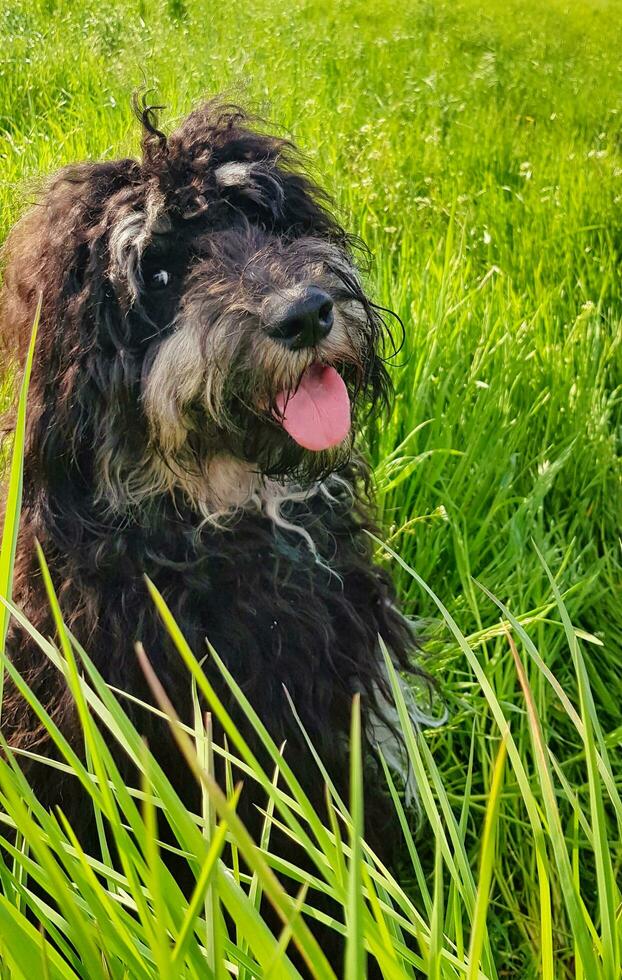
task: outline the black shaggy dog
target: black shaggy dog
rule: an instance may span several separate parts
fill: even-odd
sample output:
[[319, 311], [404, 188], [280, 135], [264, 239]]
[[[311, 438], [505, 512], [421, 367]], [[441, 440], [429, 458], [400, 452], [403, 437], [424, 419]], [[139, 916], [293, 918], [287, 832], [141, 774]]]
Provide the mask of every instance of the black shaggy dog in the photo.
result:
[[[140, 640], [180, 716], [191, 720], [190, 682], [147, 593], [145, 575], [156, 584], [199, 658], [209, 637], [276, 740], [287, 740], [286, 754], [319, 809], [323, 807], [321, 780], [291, 710], [284, 687], [337, 785], [347, 792], [348, 738], [353, 693], [360, 692], [369, 765], [380, 740], [389, 759], [398, 759], [399, 745], [378, 635], [382, 636], [398, 668], [413, 671], [411, 628], [396, 607], [389, 577], [373, 563], [365, 466], [352, 454], [359, 410], [382, 406], [390, 389], [383, 361], [384, 313], [364, 293], [352, 256], [354, 242], [330, 213], [328, 199], [303, 173], [291, 143], [266, 134], [238, 108], [210, 102], [195, 110], [168, 138], [157, 129], [152, 109], [142, 108], [143, 158], [69, 166], [52, 177], [40, 201], [15, 227], [6, 246], [1, 328], [7, 348], [23, 363], [39, 295], [43, 305], [29, 400], [22, 511], [13, 599], [44, 637], [55, 633], [33, 545], [39, 540], [56, 584], [65, 621], [108, 682], [143, 699], [149, 697], [134, 647]], [[82, 744], [74, 705], [58, 673], [17, 625], [8, 638], [9, 655], [74, 746]], [[46, 734], [13, 687], [7, 684], [2, 716], [3, 732], [12, 745], [47, 753]], [[194, 784], [158, 718], [135, 707], [137, 724], [192, 807]], [[78, 825], [85, 814], [76, 785], [41, 766], [29, 773], [43, 802], [61, 806]], [[366, 805], [370, 835], [377, 842], [384, 840], [391, 809], [376, 779], [368, 779]], [[229, 700], [229, 708], [252, 743], [252, 734]]]

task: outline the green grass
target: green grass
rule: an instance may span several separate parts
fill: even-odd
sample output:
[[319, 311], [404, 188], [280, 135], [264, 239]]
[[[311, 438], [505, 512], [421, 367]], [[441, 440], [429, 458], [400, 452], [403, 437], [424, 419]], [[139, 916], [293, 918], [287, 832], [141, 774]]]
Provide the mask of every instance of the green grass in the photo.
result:
[[[621, 915], [622, 569], [622, 64], [622, 2], [519, 2], [313, 2], [156, 0], [4, 0], [0, 19], [0, 239], [32, 195], [32, 178], [72, 160], [137, 152], [128, 96], [146, 78], [169, 108], [163, 118], [168, 126], [202, 96], [221, 91], [256, 108], [293, 133], [330, 190], [348, 224], [366, 238], [376, 256], [369, 282], [379, 301], [395, 308], [406, 324], [406, 344], [392, 372], [398, 395], [390, 422], [368, 433], [387, 548], [377, 550], [394, 571], [406, 611], [425, 619], [430, 663], [451, 711], [446, 726], [408, 744], [421, 787], [422, 822], [418, 831], [404, 813], [404, 863], [398, 882], [373, 863], [360, 837], [359, 763], [354, 752], [351, 819], [338, 800], [325, 824], [305, 806], [273, 746], [274, 771], [261, 774], [231, 732], [231, 750], [265, 787], [272, 817], [306, 840], [317, 859], [317, 879], [300, 885], [327, 888], [344, 906], [350, 936], [343, 976], [358, 976], [365, 942], [387, 976], [474, 977], [617, 978], [620, 968]], [[0, 800], [22, 835], [0, 869], [0, 976], [180, 977], [227, 976], [219, 950], [247, 976], [296, 976], [283, 952], [290, 937], [306, 949], [320, 976], [329, 976], [314, 942], [308, 893], [287, 897], [273, 875], [268, 816], [261, 852], [254, 851], [236, 822], [233, 788], [226, 799], [210, 779], [211, 739], [203, 719], [187, 734], [197, 751], [206, 807], [199, 823], [186, 816], [102, 681], [88, 672], [88, 703], [141, 763], [145, 782], [142, 802], [124, 792], [105, 744], [83, 710], [95, 782], [82, 770], [108, 838], [115, 837], [125, 860], [121, 871], [92, 866], [62, 823], [40, 811], [17, 772], [0, 762]], [[193, 856], [198, 885], [190, 907], [179, 897], [150, 834], [154, 805], [176, 814], [179, 846]], [[283, 912], [282, 943], [266, 932], [256, 909], [264, 891]], [[55, 885], [59, 914], [32, 897], [26, 875]], [[66, 962], [23, 917], [32, 902]], [[3, 590], [9, 590], [13, 532], [9, 521], [0, 569]], [[223, 849], [226, 833], [255, 873], [249, 881]], [[62, 647], [70, 682], [80, 690], [72, 643], [66, 636]], [[237, 919], [238, 931], [226, 936], [220, 907]]]

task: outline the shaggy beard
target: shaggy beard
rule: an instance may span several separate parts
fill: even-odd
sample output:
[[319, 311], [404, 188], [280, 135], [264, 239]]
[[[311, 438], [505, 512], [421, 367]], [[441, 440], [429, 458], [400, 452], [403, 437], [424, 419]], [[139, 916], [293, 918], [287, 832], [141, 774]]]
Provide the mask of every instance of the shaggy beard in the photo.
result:
[[[278, 391], [264, 392], [259, 401], [267, 407], [262, 411], [255, 410], [235, 392], [228, 394], [218, 441], [219, 449], [225, 449], [237, 458], [255, 467], [263, 476], [280, 481], [288, 480], [304, 488], [324, 479], [347, 464], [351, 457], [358, 411], [362, 402], [367, 403], [369, 416], [382, 402], [383, 368], [380, 360], [370, 354], [367, 364], [357, 361], [338, 365], [339, 372], [346, 384], [350, 398], [352, 425], [349, 435], [342, 443], [329, 449], [318, 451], [310, 451], [300, 446], [281, 426], [276, 402]], [[237, 391], [251, 391], [252, 380], [237, 378]]]
[[327, 450], [312, 452], [298, 445], [279, 424], [277, 407], [255, 412], [234, 395], [228, 402], [220, 425], [198, 405], [188, 413], [187, 423], [189, 430], [181, 452], [173, 459], [166, 453], [160, 452], [161, 459], [169, 461], [181, 477], [185, 469], [189, 476], [204, 469], [203, 464], [215, 455], [225, 453], [243, 462], [263, 476], [281, 482], [289, 480], [303, 487], [316, 483], [347, 463], [351, 455], [353, 432], [339, 445]]
[[[223, 454], [246, 465], [248, 471], [281, 483], [290, 482], [305, 490], [346, 465], [350, 459], [357, 417], [366, 407], [370, 415], [387, 406], [388, 383], [385, 365], [377, 349], [382, 322], [375, 310], [366, 306], [365, 335], [361, 330], [361, 322], [343, 313], [341, 332], [335, 330], [331, 345], [292, 353], [269, 342], [250, 350], [241, 344], [241, 333], [221, 330], [222, 343], [212, 333], [210, 347], [204, 351], [202, 333], [195, 344], [182, 344], [183, 334], [167, 343], [151, 371], [145, 372], [146, 405], [151, 431], [149, 450], [159, 460], [155, 471], [171, 491], [181, 490], [191, 500], [201, 502], [200, 511], [205, 512], [204, 500], [210, 500], [210, 461]], [[302, 447], [283, 429], [278, 402], [283, 393], [295, 391], [306, 369], [319, 361], [333, 366], [344, 380], [350, 397], [352, 428], [347, 438], [338, 446], [315, 452]], [[184, 406], [179, 397], [185, 386], [194, 388], [193, 398]], [[235, 337], [239, 346], [230, 345], [230, 336]], [[187, 369], [180, 373], [180, 361]]]
[[255, 465], [264, 476], [280, 481], [287, 479], [303, 487], [319, 482], [346, 464], [351, 456], [352, 437], [348, 437], [342, 444], [331, 449], [315, 452], [308, 451], [295, 443], [276, 423], [258, 421], [249, 425], [241, 440], [239, 456], [244, 460]]

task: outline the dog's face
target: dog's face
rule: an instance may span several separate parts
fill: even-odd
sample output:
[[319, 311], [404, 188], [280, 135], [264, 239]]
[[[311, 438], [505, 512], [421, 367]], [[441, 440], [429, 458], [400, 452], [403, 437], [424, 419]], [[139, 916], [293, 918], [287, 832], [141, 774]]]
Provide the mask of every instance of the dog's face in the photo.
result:
[[[289, 236], [276, 227], [270, 211], [250, 217], [243, 206], [232, 208], [230, 195], [225, 196], [225, 228], [206, 213], [193, 227], [160, 234], [143, 255], [138, 297], [154, 333], [146, 346], [142, 382], [142, 402], [152, 438], [165, 458], [183, 460], [182, 470], [191, 464], [191, 457], [209, 458], [212, 453], [226, 451], [257, 466], [265, 474], [280, 476], [295, 472], [298, 478], [309, 479], [333, 467], [351, 449], [352, 409], [361, 387], [375, 382], [377, 334], [376, 318], [362, 293], [347, 253], [335, 243], [314, 235]], [[240, 180], [251, 179], [253, 164], [239, 164]], [[280, 189], [275, 175], [275, 196]], [[244, 185], [237, 190], [243, 200]], [[222, 177], [216, 168], [216, 183]]]
[[[384, 323], [378, 310], [365, 295], [351, 256], [351, 241], [329, 212], [323, 194], [298, 170], [295, 152], [287, 142], [255, 132], [243, 115], [211, 104], [196, 111], [167, 139], [154, 128], [149, 111], [144, 111], [144, 161], [91, 168], [90, 181], [75, 181], [68, 212], [76, 214], [71, 233], [79, 242], [80, 269], [74, 269], [79, 355], [83, 367], [88, 366], [91, 403], [94, 383], [106, 408], [99, 432], [92, 433], [102, 485], [119, 499], [123, 485], [132, 499], [169, 487], [200, 497], [214, 457], [240, 460], [263, 474], [307, 484], [337, 467], [349, 455], [359, 402], [372, 406], [387, 394], [387, 378], [380, 353]], [[127, 167], [112, 178], [110, 167]]]

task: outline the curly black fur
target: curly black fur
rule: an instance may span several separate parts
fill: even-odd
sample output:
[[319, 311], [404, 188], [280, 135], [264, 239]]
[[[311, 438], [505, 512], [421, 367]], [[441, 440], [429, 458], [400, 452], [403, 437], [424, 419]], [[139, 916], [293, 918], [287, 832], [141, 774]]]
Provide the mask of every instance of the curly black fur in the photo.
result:
[[[158, 129], [153, 109], [142, 107], [143, 159], [76, 165], [52, 176], [39, 203], [18, 222], [7, 243], [1, 326], [6, 347], [23, 361], [39, 294], [43, 304], [30, 392], [22, 513], [13, 598], [42, 635], [55, 633], [32, 545], [42, 543], [67, 624], [109, 682], [142, 698], [150, 698], [134, 652], [140, 639], [182, 718], [191, 717], [189, 681], [146, 593], [145, 574], [156, 584], [198, 656], [203, 657], [208, 636], [277, 740], [287, 739], [287, 752], [321, 808], [317, 776], [283, 692], [285, 684], [314, 743], [344, 790], [352, 694], [360, 690], [364, 720], [383, 712], [380, 694], [388, 695], [376, 638], [381, 634], [400, 668], [413, 671], [411, 631], [396, 607], [389, 577], [373, 563], [364, 467], [352, 458], [352, 443], [319, 454], [300, 449], [280, 426], [275, 394], [284, 387], [294, 387], [306, 366], [318, 357], [338, 368], [348, 385], [355, 413], [382, 405], [390, 390], [381, 350], [386, 332], [381, 312], [365, 295], [352, 260], [354, 241], [334, 219], [328, 198], [305, 174], [292, 144], [266, 134], [238, 108], [210, 102], [197, 109], [168, 138]], [[271, 295], [317, 281], [334, 301], [342, 333], [323, 349], [284, 358], [263, 332]], [[74, 705], [58, 677], [33, 642], [15, 627], [9, 635], [10, 656], [73, 744], [80, 742]], [[15, 690], [8, 684], [2, 716], [4, 735], [14, 745], [49, 752], [46, 736]], [[194, 806], [191, 777], [184, 775], [160, 723], [130, 707], [153, 748]], [[30, 774], [46, 803], [59, 802], [77, 820], [80, 804], [75, 786], [34, 768]], [[368, 824], [376, 842], [384, 838], [388, 811], [383, 793], [370, 781], [367, 804]], [[239, 496], [226, 499], [232, 485]]]

